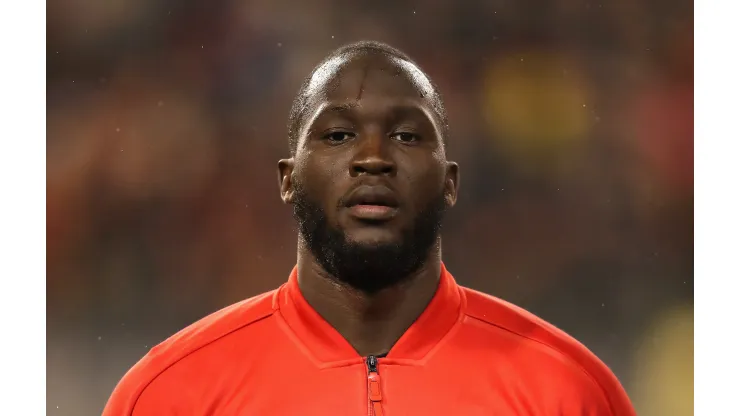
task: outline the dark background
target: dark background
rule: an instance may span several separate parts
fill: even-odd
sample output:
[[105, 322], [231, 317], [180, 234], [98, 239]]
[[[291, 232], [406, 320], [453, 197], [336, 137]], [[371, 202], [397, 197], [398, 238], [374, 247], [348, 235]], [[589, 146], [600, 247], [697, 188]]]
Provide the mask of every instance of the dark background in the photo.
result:
[[612, 368], [628, 390], [641, 415], [693, 415], [693, 6], [689, 0], [549, 1], [522, 0], [466, 1], [295, 1], [53, 0], [47, 3], [47, 408], [50, 415], [99, 415], [116, 382], [149, 348], [198, 318], [236, 301], [276, 287], [286, 280], [295, 260], [295, 230], [289, 208], [279, 201], [276, 160], [288, 156], [286, 123], [291, 101], [303, 78], [331, 49], [356, 40], [382, 40], [410, 54], [439, 85], [451, 119], [450, 156], [462, 166], [461, 200], [449, 216], [443, 236], [445, 262], [460, 283], [509, 300], [545, 318], [580, 339]]

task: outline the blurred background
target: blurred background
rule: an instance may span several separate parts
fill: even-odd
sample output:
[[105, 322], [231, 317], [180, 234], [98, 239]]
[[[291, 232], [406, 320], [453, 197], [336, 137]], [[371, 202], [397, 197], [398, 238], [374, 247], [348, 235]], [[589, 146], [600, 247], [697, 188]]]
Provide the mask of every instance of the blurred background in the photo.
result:
[[445, 262], [460, 283], [516, 303], [550, 321], [582, 341], [610, 366], [629, 392], [641, 416], [693, 415], [693, 4], [687, 0], [558, 0], [292, 1], [90, 0], [47, 3], [47, 408], [50, 415], [99, 415], [112, 389], [127, 370], [154, 345], [208, 313], [282, 284], [295, 262], [295, 230], [290, 209], [279, 201], [276, 160], [288, 156], [286, 117], [302, 78], [333, 48], [357, 40], [382, 40], [410, 54], [439, 85], [450, 116], [450, 157], [461, 164], [462, 197], [449, 216], [443, 233]]

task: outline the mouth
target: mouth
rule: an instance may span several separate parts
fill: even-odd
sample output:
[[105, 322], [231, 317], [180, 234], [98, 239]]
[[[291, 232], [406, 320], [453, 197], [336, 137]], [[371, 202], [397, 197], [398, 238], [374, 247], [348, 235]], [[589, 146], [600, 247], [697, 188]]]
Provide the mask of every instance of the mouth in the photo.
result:
[[384, 186], [372, 186], [364, 185], [355, 189], [348, 197], [345, 205], [353, 217], [359, 220], [370, 221], [386, 221], [392, 219], [398, 212], [399, 203], [394, 193], [388, 188]]
[[357, 219], [368, 221], [386, 221], [392, 219], [397, 213], [398, 209], [392, 207], [380, 205], [364, 205], [356, 205], [349, 207], [351, 215]]

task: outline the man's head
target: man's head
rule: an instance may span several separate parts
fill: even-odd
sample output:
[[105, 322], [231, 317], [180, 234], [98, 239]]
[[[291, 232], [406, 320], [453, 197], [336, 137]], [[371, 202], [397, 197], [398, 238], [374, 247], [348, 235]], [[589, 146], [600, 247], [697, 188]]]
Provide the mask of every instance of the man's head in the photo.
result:
[[363, 42], [340, 48], [324, 59], [304, 82], [294, 103], [290, 118], [289, 137], [292, 158], [279, 161], [279, 174], [282, 200], [293, 205], [301, 244], [310, 251], [324, 269], [337, 280], [365, 292], [372, 293], [399, 282], [416, 271], [438, 246], [440, 226], [445, 209], [455, 204], [458, 187], [458, 169], [455, 163], [447, 161], [445, 147], [447, 132], [446, 115], [437, 89], [428, 77], [404, 54], [386, 45], [372, 42]]

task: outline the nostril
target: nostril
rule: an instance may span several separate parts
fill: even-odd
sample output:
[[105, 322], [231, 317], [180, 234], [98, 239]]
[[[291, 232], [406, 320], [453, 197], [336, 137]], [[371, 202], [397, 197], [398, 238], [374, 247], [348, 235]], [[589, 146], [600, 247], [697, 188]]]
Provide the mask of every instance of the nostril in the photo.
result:
[[352, 163], [351, 169], [353, 173], [360, 174], [392, 174], [395, 170], [395, 165], [393, 162], [379, 158], [371, 158], [369, 159], [359, 160]]

